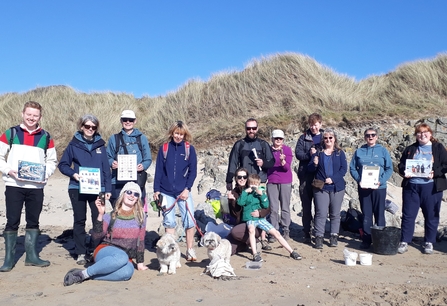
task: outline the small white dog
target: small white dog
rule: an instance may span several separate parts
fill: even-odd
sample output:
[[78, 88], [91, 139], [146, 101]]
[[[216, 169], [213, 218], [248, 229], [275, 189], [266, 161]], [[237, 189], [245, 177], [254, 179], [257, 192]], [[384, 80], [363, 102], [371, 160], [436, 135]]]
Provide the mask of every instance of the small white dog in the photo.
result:
[[180, 268], [181, 266], [180, 260], [181, 254], [178, 244], [172, 234], [164, 234], [159, 240], [156, 245], [156, 250], [157, 258], [160, 264], [160, 273], [163, 274], [165, 273], [170, 274], [176, 274], [176, 268]]
[[207, 232], [202, 238], [201, 244], [205, 246], [208, 249], [207, 254], [211, 261], [210, 266], [220, 259], [223, 259], [225, 263], [230, 264], [231, 252], [232, 252], [231, 243], [226, 239], [222, 239], [219, 235], [214, 232]]

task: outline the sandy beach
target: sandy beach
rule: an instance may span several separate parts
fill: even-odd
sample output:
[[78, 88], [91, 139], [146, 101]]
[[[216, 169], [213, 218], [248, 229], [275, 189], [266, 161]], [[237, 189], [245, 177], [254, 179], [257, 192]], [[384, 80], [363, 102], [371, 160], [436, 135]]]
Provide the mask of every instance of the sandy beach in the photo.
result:
[[[290, 243], [304, 258], [300, 261], [292, 260], [278, 243], [273, 244], [273, 250], [263, 252], [264, 261], [261, 269], [251, 270], [245, 268], [245, 263], [251, 259], [250, 253], [242, 253], [231, 257], [231, 264], [238, 278], [226, 281], [212, 278], [203, 273], [209, 261], [204, 248], [196, 248], [198, 262], [187, 263], [184, 257], [176, 275], [158, 276], [158, 263], [152, 243], [157, 236], [156, 231], [162, 219], [152, 210], [148, 214], [145, 261], [150, 270], [136, 272], [129, 282], [112, 282], [90, 281], [68, 287], [63, 286], [63, 277], [69, 269], [79, 267], [70, 255], [75, 245], [70, 237], [59, 237], [72, 227], [72, 213], [67, 191], [67, 178], [58, 174], [51, 177], [45, 190], [44, 210], [41, 216], [40, 257], [52, 261], [48, 268], [24, 267], [24, 221], [22, 221], [19, 233], [15, 267], [11, 272], [0, 274], [0, 305], [23, 305], [30, 302], [34, 305], [116, 304], [121, 305], [137, 304], [174, 305], [233, 305], [238, 304], [283, 305], [447, 305], [447, 277], [444, 273], [447, 269], [447, 242], [443, 241], [434, 245], [435, 251], [431, 256], [422, 253], [422, 227], [417, 226], [414, 240], [406, 254], [384, 255], [373, 254], [371, 266], [356, 265], [346, 267], [343, 255], [344, 248], [361, 253], [366, 253], [359, 249], [360, 241], [354, 234], [341, 231], [338, 247], [330, 248], [326, 243], [323, 250], [317, 250], [308, 245], [302, 243], [301, 220], [296, 210], [292, 214], [291, 239]], [[0, 223], [2, 232], [6, 221], [4, 201], [4, 183], [0, 182]], [[395, 195], [396, 202], [400, 205], [400, 188], [389, 185], [388, 192]], [[194, 192], [194, 203], [204, 202], [205, 195]], [[4, 239], [0, 235], [0, 261], [4, 259]], [[445, 225], [447, 220], [444, 206], [440, 222]], [[183, 254], [185, 250], [185, 243], [180, 243]], [[153, 187], [148, 183], [147, 187], [150, 192]]]

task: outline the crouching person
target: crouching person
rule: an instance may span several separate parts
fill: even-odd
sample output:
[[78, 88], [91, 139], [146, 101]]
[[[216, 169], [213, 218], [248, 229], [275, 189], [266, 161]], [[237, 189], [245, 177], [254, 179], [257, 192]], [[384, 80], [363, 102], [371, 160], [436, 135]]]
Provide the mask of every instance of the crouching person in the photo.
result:
[[105, 204], [102, 200], [98, 198], [95, 203], [99, 213], [94, 225], [92, 237], [96, 246], [93, 256], [95, 263], [86, 269], [72, 269], [64, 276], [64, 285], [69, 286], [76, 283], [80, 283], [88, 279], [114, 281], [125, 281], [130, 279], [134, 272], [134, 266], [132, 259], [136, 259], [136, 265], [138, 270], [145, 270], [149, 269], [144, 264], [145, 236], [146, 228], [146, 219], [141, 200], [142, 193], [140, 188], [135, 182], [128, 182], [123, 187], [116, 202], [114, 210], [110, 213], [105, 214]]

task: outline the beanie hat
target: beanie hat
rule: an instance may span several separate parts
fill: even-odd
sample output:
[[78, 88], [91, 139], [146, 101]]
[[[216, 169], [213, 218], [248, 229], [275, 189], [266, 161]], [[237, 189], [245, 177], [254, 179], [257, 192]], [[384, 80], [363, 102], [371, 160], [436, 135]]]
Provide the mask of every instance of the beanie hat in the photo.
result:
[[126, 183], [120, 192], [119, 196], [123, 195], [124, 192], [128, 190], [130, 190], [139, 193], [139, 199], [141, 199], [142, 194], [141, 187], [140, 189], [139, 185], [134, 182], [130, 182]]

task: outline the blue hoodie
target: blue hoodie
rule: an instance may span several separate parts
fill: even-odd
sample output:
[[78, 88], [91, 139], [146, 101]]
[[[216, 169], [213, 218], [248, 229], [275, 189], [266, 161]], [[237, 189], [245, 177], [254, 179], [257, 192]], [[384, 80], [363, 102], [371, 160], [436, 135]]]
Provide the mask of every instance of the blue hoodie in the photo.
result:
[[[95, 134], [94, 138], [92, 142], [88, 142], [83, 138], [82, 133], [77, 131], [65, 150], [58, 166], [60, 172], [70, 178], [68, 189], [79, 189], [79, 182], [73, 178], [74, 173], [79, 173], [79, 167], [89, 167], [101, 169], [101, 191], [111, 193], [111, 177], [110, 168], [107, 157], [105, 142], [99, 134]], [[71, 169], [72, 163], [74, 167]]]
[[194, 147], [190, 144], [190, 152], [189, 159], [185, 160], [186, 157], [185, 142], [177, 143], [172, 140], [168, 144], [168, 150], [166, 160], [164, 160], [163, 149], [162, 145], [159, 150], [156, 161], [156, 167], [154, 181], [154, 192], [160, 192], [172, 197], [177, 198], [183, 190], [187, 189], [191, 192], [197, 173], [197, 156]]
[[366, 144], [355, 151], [355, 152], [350, 163], [350, 173], [354, 180], [360, 184], [363, 166], [380, 166], [380, 170], [379, 179], [380, 185], [377, 189], [383, 189], [387, 187], [386, 183], [391, 176], [393, 172], [393, 167], [390, 155], [386, 148], [379, 144], [375, 144], [375, 145], [371, 147]]
[[[128, 154], [137, 154], [137, 164], [142, 164], [145, 171], [149, 168], [152, 162], [152, 158], [149, 144], [146, 136], [142, 132], [135, 128], [129, 136], [123, 129], [119, 132], [123, 135], [123, 139], [127, 148]], [[117, 154], [125, 154], [124, 147], [121, 143], [117, 151], [117, 146], [116, 142], [115, 135], [113, 135], [108, 139], [107, 151], [109, 166], [111, 166], [113, 162], [117, 160]], [[112, 184], [116, 184], [117, 171], [112, 169]], [[138, 146], [137, 137], [141, 135], [140, 140], [141, 140], [142, 152], [140, 150]]]

